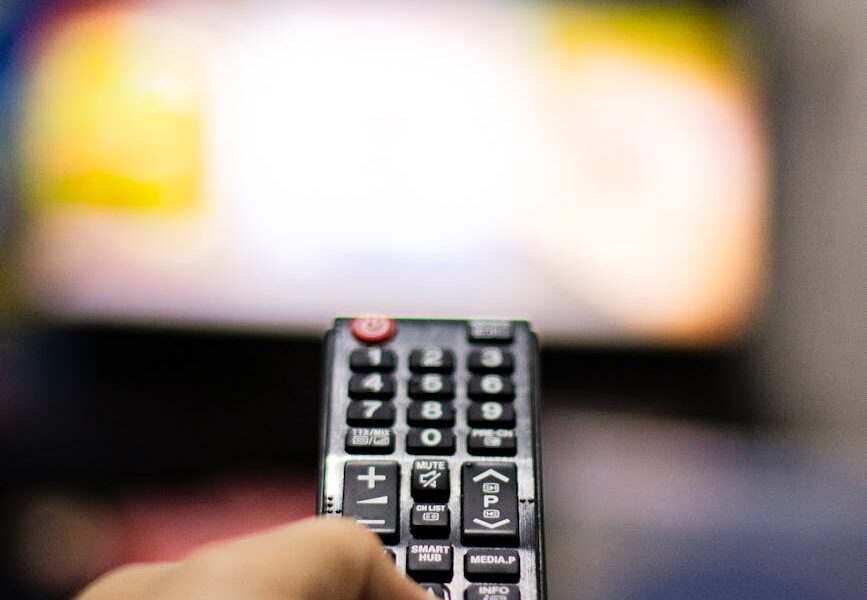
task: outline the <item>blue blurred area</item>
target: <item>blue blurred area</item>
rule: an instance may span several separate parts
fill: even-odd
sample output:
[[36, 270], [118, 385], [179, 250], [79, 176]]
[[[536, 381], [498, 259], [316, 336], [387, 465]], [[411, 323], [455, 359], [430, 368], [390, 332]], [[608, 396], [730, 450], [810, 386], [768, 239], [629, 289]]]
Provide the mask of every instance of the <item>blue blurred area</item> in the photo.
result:
[[627, 418], [558, 408], [545, 417], [545, 469], [549, 570], [553, 598], [581, 598], [585, 600], [651, 600], [697, 598], [705, 600], [863, 599], [867, 564], [867, 473], [859, 448], [828, 448], [821, 438], [792, 437], [769, 430], [754, 433], [653, 418]]

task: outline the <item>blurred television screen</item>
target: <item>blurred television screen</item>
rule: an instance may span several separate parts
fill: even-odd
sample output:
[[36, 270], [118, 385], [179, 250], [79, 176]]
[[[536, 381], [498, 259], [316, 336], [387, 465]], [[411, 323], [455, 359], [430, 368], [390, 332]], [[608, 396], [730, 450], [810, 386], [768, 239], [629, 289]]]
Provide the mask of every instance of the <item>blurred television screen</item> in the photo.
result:
[[578, 4], [492, 1], [224, 2], [164, 0], [155, 2], [69, 2], [43, 5], [19, 33], [16, 147], [25, 226], [21, 271], [28, 301], [51, 317], [73, 320], [191, 326], [274, 328], [299, 333], [319, 331], [337, 314], [380, 312], [400, 315], [529, 317], [547, 341], [712, 346], [735, 339], [748, 328], [764, 286], [769, 167], [764, 127], [758, 105], [760, 67], [749, 37], [731, 13], [692, 5]]

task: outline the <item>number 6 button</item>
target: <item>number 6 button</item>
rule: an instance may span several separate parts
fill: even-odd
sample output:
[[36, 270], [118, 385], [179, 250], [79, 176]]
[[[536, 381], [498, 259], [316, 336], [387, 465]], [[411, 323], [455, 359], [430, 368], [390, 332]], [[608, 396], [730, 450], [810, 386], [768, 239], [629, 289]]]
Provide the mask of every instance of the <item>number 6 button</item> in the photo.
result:
[[494, 374], [480, 376], [473, 376], [470, 380], [468, 388], [468, 393], [471, 398], [478, 400], [511, 400], [514, 396], [514, 386], [510, 378]]

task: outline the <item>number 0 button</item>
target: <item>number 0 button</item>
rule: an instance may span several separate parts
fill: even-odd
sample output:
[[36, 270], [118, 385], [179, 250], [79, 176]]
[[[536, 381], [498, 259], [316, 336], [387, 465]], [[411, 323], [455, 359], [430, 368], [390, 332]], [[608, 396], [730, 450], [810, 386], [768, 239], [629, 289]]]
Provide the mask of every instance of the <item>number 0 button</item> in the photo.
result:
[[419, 428], [411, 428], [407, 434], [406, 443], [407, 452], [412, 454], [449, 455], [454, 454], [455, 448], [455, 437], [453, 432], [448, 429], [427, 428], [423, 429]]

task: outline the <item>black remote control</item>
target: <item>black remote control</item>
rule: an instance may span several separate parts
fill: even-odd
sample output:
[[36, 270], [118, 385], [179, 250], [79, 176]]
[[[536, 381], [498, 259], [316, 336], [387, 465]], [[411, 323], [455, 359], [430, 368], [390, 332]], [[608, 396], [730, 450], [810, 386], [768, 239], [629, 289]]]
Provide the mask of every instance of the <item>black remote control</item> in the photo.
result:
[[538, 345], [526, 321], [389, 319], [382, 316], [337, 320], [326, 336], [326, 350], [322, 447], [317, 511], [321, 514], [350, 516], [379, 534], [398, 565], [436, 597], [471, 600], [532, 600], [545, 599], [540, 452], [537, 415], [538, 389]]

